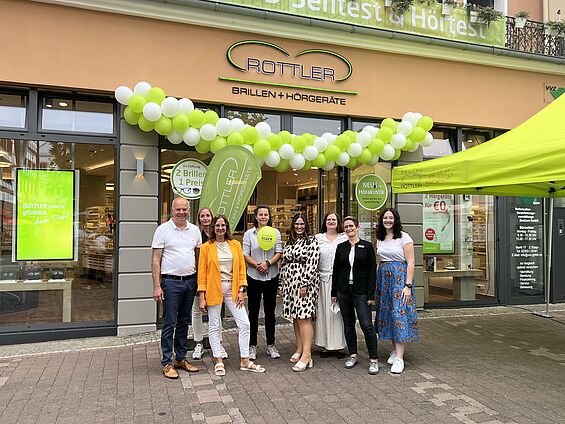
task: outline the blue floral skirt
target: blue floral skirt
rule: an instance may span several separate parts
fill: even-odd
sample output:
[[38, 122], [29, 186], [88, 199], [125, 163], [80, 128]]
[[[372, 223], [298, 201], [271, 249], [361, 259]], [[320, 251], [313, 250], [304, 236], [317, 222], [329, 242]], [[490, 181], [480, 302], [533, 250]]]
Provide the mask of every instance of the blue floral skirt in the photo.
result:
[[402, 291], [406, 282], [407, 270], [407, 262], [392, 261], [388, 262], [381, 262], [378, 270], [376, 296], [378, 306], [375, 321], [375, 327], [380, 340], [391, 340], [401, 343], [418, 341], [418, 322], [414, 290], [412, 287], [412, 295], [409, 301], [404, 303], [402, 299]]

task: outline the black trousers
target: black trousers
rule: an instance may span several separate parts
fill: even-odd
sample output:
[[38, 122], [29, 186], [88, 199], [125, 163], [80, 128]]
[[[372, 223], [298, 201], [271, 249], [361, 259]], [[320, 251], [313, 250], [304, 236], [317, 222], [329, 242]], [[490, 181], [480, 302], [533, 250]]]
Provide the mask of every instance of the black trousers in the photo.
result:
[[258, 324], [261, 300], [263, 297], [263, 303], [265, 319], [265, 329], [267, 346], [275, 343], [275, 334], [276, 318], [275, 314], [276, 306], [276, 299], [279, 281], [278, 275], [272, 279], [264, 281], [253, 279], [247, 275], [247, 284], [248, 309], [250, 324], [250, 346], [257, 346]]
[[357, 336], [355, 326], [357, 318], [358, 319], [364, 335], [370, 359], [378, 359], [377, 346], [377, 337], [375, 328], [372, 322], [371, 308], [367, 303], [368, 299], [368, 295], [357, 295], [350, 292], [344, 293], [337, 291], [337, 297], [344, 324], [344, 332], [349, 354], [357, 354]]

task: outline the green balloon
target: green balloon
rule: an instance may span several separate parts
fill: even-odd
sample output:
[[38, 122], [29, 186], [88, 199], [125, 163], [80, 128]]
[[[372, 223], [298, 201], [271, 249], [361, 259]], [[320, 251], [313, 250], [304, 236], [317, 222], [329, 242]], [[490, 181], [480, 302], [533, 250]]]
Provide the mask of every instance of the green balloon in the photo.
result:
[[233, 132], [227, 136], [227, 144], [230, 145], [238, 145], [243, 146], [244, 142], [243, 136], [238, 132]]
[[397, 122], [391, 118], [385, 118], [381, 123], [380, 128], [389, 128], [394, 132], [392, 133], [396, 132], [397, 126], [398, 126], [398, 122]]
[[356, 139], [357, 133], [351, 130], [346, 130], [343, 134], [347, 136], [350, 140], [350, 144], [356, 141]]
[[400, 150], [396, 150], [394, 156], [389, 160], [391, 161], [395, 161], [401, 156], [401, 152], [403, 151]]
[[279, 165], [278, 165], [274, 168], [279, 172], [285, 172], [289, 167], [289, 160], [281, 158]]
[[190, 124], [191, 127], [199, 129], [200, 128], [206, 123], [206, 120], [204, 112], [198, 109], [195, 109], [190, 112], [188, 116]]
[[319, 167], [317, 168], [322, 168], [326, 165], [327, 161], [327, 157], [326, 157], [325, 153], [319, 153], [317, 157], [313, 162], [314, 166]]
[[173, 130], [173, 127], [172, 120], [166, 116], [161, 116], [161, 118], [157, 121], [155, 123], [154, 128], [155, 126], [155, 131], [161, 135], [165, 136], [171, 134]]
[[285, 130], [282, 131], [278, 133], [280, 134], [278, 134], [281, 138], [282, 139], [282, 143], [280, 144], [291, 144], [292, 138], [292, 137], [291, 133]]
[[268, 143], [269, 141], [272, 150], [276, 150], [278, 151], [283, 142], [282, 139], [282, 137], [280, 135], [272, 134], [268, 137]]
[[215, 154], [217, 153], [223, 148], [227, 146], [227, 142], [225, 138], [220, 136], [217, 136], [210, 144], [210, 151]]
[[154, 124], [156, 123], [147, 120], [144, 116], [140, 116], [138, 121], [138, 125], [141, 130], [145, 132], [149, 132], [153, 130], [154, 128]]
[[[351, 143], [351, 139], [345, 134], [338, 135], [334, 143], [335, 146], [342, 151], [346, 151]], [[329, 160], [334, 160], [336, 159], [331, 159], [327, 154]], [[328, 150], [329, 148], [331, 146], [328, 146]]]
[[370, 143], [367, 147], [372, 154], [378, 154], [383, 151], [384, 145], [385, 143], [381, 140], [377, 138], [372, 138], [374, 139], [371, 139]]
[[292, 145], [296, 153], [300, 153], [303, 152], [306, 146], [306, 141], [305, 137], [301, 136], [297, 136], [293, 139], [292, 140], [291, 145]]
[[219, 118], [218, 114], [214, 111], [213, 110], [209, 110], [205, 112], [205, 117], [206, 123], [211, 123], [209, 124], [215, 125], [219, 119]]
[[420, 142], [424, 139], [426, 135], [426, 131], [422, 128], [418, 126], [414, 127], [410, 135], [411, 140], [414, 142]]
[[195, 147], [196, 151], [199, 153], [204, 154], [209, 152], [210, 151], [211, 143], [208, 141], [201, 139]]
[[410, 137], [407, 137], [406, 140], [406, 145], [400, 150], [405, 151], [407, 151], [412, 149], [414, 145], [414, 144]]
[[136, 113], [142, 113], [144, 107], [147, 101], [146, 100], [143, 96], [136, 94], [135, 94], [129, 98], [128, 104], [132, 111]]
[[308, 140], [311, 136], [311, 134], [307, 132], [304, 133], [300, 135], [303, 137], [304, 137], [305, 140]]
[[149, 102], [154, 102], [160, 105], [165, 98], [166, 98], [166, 94], [165, 93], [161, 88], [157, 87], [152, 87], [148, 92], [146, 98], [148, 103]]
[[355, 168], [358, 164], [357, 158], [350, 158], [350, 160], [348, 164], [345, 166], [350, 169], [351, 169]]
[[329, 145], [325, 151], [325, 155], [328, 161], [336, 161], [339, 157], [341, 153], [341, 152], [340, 148], [336, 145]]
[[259, 137], [259, 133], [257, 129], [253, 126], [249, 126], [245, 128], [244, 129], [242, 133], [244, 141], [247, 144], [254, 145], [252, 144], [256, 143]]
[[267, 140], [263, 139], [259, 139], [253, 146], [253, 148], [255, 155], [261, 158], [262, 158], [266, 157], [271, 150], [271, 146], [269, 142]]
[[388, 143], [391, 139], [393, 134], [394, 134], [394, 131], [388, 127], [382, 128], [382, 126], [378, 132], [378, 138], [382, 140], [384, 143]]
[[131, 125], [137, 125], [139, 119], [141, 115], [140, 113], [134, 112], [129, 106], [125, 108], [124, 113], [124, 118], [127, 123]]
[[369, 162], [372, 159], [373, 155], [369, 149], [364, 147], [361, 153], [357, 158], [358, 162], [362, 163], [360, 164], [365, 164]]
[[428, 116], [423, 116], [425, 117], [420, 118], [417, 123], [416, 125], [421, 128], [425, 130], [423, 131], [430, 131], [433, 126], [433, 122], [432, 118]]
[[310, 170], [313, 164], [312, 165], [312, 161], [306, 160], [305, 163], [304, 167], [301, 170], [303, 171]]
[[173, 128], [178, 132], [182, 134], [183, 133], [188, 129], [189, 125], [189, 119], [187, 115], [183, 113], [180, 113], [174, 117], [173, 120]]

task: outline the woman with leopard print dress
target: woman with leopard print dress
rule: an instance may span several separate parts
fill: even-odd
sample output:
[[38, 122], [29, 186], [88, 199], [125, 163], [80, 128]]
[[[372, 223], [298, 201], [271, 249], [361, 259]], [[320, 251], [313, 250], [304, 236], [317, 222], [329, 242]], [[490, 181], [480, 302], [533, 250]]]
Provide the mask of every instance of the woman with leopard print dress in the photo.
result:
[[314, 332], [312, 320], [316, 312], [319, 283], [318, 265], [319, 259], [319, 246], [315, 237], [311, 235], [306, 217], [303, 213], [298, 213], [292, 218], [288, 241], [283, 249], [280, 277], [283, 300], [283, 315], [293, 320], [294, 330], [296, 338], [296, 352], [290, 357], [290, 362], [295, 363], [293, 371], [300, 372], [313, 367], [311, 351]]

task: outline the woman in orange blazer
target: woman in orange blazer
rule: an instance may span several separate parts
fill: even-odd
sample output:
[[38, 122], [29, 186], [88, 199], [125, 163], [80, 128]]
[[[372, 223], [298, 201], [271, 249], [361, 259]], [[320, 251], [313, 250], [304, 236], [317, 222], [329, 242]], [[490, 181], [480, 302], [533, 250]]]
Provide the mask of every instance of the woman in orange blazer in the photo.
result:
[[220, 340], [220, 324], [222, 303], [226, 305], [234, 318], [239, 330], [239, 342], [241, 359], [240, 369], [244, 371], [259, 372], [266, 371], [263, 367], [249, 360], [250, 323], [244, 305], [244, 294], [247, 284], [245, 262], [241, 245], [238, 241], [234, 240], [230, 232], [229, 223], [225, 215], [218, 215], [213, 218], [210, 239], [200, 249], [198, 272], [198, 288], [200, 299], [200, 308], [203, 312], [208, 308], [209, 328], [209, 339], [215, 361], [214, 371], [216, 375], [221, 376], [225, 375], [225, 369], [221, 355]]

